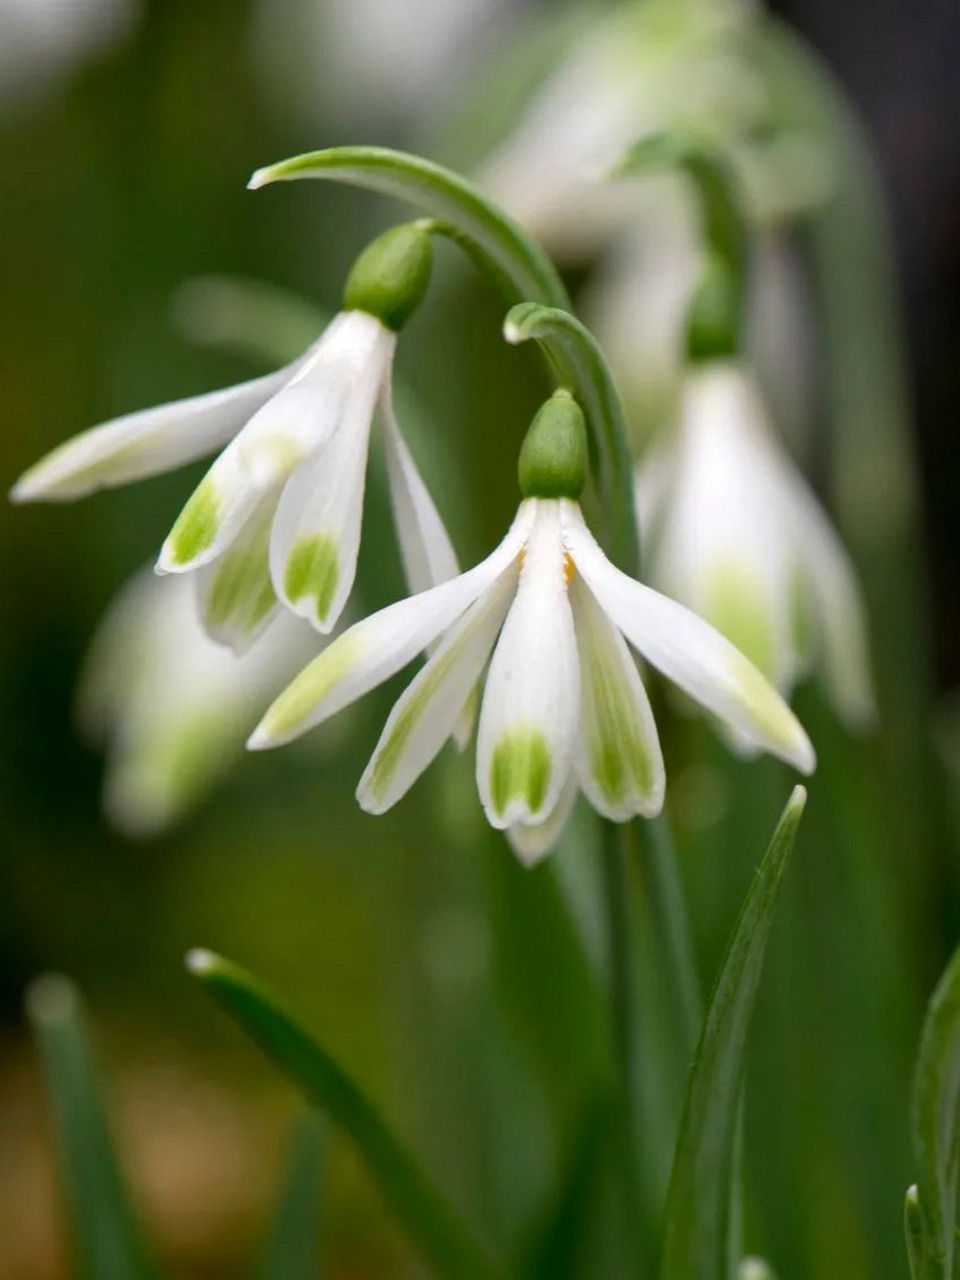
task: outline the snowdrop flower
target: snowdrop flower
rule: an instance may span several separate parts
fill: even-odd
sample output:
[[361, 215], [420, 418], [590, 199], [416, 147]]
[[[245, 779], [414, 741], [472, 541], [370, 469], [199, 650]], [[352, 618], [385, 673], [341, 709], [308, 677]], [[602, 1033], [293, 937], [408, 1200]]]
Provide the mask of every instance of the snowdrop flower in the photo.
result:
[[705, 617], [743, 651], [785, 695], [799, 676], [817, 661], [840, 716], [853, 727], [870, 724], [874, 709], [862, 607], [851, 564], [824, 511], [771, 430], [759, 391], [747, 369], [738, 360], [714, 360], [695, 366], [687, 376], [676, 433], [640, 468], [637, 491], [640, 518], [653, 584]]
[[244, 741], [266, 699], [274, 695], [317, 650], [317, 636], [307, 625], [287, 614], [241, 657], [211, 640], [201, 625], [191, 584], [182, 577], [158, 578], [148, 570], [135, 575], [113, 602], [93, 641], [81, 676], [77, 709], [81, 729], [91, 741], [106, 744], [108, 756], [103, 789], [103, 806], [114, 825], [128, 834], [141, 837], [158, 835], [175, 824], [223, 777], [242, 752]]
[[346, 285], [343, 309], [301, 358], [276, 373], [224, 390], [122, 417], [71, 439], [26, 473], [12, 491], [16, 501], [65, 499], [168, 470], [225, 446], [178, 518], [162, 548], [157, 568], [162, 573], [197, 571], [204, 621], [212, 637], [241, 651], [253, 642], [282, 604], [326, 634], [333, 628], [348, 598], [354, 580], [360, 537], [367, 456], [373, 416], [380, 405], [391, 493], [404, 563], [412, 590], [421, 590], [458, 573], [457, 561], [444, 527], [401, 435], [392, 404], [391, 374], [397, 334], [422, 298], [429, 278], [431, 251], [428, 232], [412, 225], [395, 228], [374, 241], [357, 260]]
[[357, 792], [363, 809], [380, 814], [400, 799], [439, 752], [487, 667], [478, 726], [477, 786], [489, 822], [505, 831], [522, 860], [533, 862], [553, 846], [579, 788], [607, 818], [618, 821], [659, 812], [664, 798], [664, 767], [651, 708], [628, 644], [742, 738], [810, 773], [815, 765], [812, 747], [799, 722], [762, 675], [730, 643], [690, 611], [629, 577], [608, 561], [584, 522], [578, 500], [585, 479], [586, 441], [583, 416], [570, 394], [560, 391], [536, 415], [520, 456], [520, 481], [524, 499], [505, 539], [484, 561], [451, 581], [397, 603], [351, 627], [303, 671], [270, 708], [248, 744], [254, 749], [283, 744], [315, 726], [392, 676], [440, 636], [440, 643], [392, 710]]
[[636, 185], [607, 183], [607, 175], [638, 136], [667, 130], [680, 122], [710, 136], [739, 136], [758, 119], [764, 103], [758, 79], [737, 48], [737, 38], [756, 12], [749, 0], [646, 0], [621, 6], [601, 23], [592, 25], [525, 105], [511, 133], [487, 161], [479, 176], [482, 184], [527, 228], [558, 254], [587, 256], [630, 222], [644, 200]]

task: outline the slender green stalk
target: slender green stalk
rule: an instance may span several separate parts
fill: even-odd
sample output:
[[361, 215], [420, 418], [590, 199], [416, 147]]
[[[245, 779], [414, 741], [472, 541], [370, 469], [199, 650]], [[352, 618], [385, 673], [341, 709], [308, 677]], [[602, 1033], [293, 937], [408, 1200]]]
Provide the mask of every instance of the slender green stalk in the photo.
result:
[[641, 1040], [636, 1016], [637, 998], [628, 875], [628, 828], [602, 819], [602, 857], [614, 1047], [618, 1070], [618, 1102], [623, 1115], [622, 1139], [629, 1200], [629, 1221], [639, 1229], [632, 1240], [638, 1259], [643, 1259], [647, 1232], [641, 1207], [645, 1202], [642, 1154], [640, 1150], [641, 1126], [638, 1104], [637, 1075]]
[[662, 815], [644, 825], [643, 868], [652, 903], [652, 914], [660, 934], [662, 949], [671, 962], [665, 967], [671, 988], [670, 1004], [675, 1012], [680, 1049], [686, 1061], [691, 1061], [700, 1033], [703, 1013], [702, 991], [698, 975], [692, 933], [678, 870], [678, 861], [671, 827], [666, 817]]

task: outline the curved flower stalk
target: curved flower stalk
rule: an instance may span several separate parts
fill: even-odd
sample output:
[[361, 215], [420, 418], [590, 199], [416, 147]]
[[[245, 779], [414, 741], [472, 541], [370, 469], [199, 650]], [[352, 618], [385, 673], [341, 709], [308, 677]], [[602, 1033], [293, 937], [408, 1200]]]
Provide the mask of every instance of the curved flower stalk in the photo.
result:
[[265, 699], [275, 695], [317, 648], [317, 634], [287, 613], [241, 657], [211, 640], [201, 625], [191, 584], [184, 578], [158, 578], [147, 569], [136, 575], [116, 597], [92, 643], [79, 686], [77, 712], [81, 727], [92, 741], [106, 744], [108, 756], [103, 795], [104, 809], [115, 826], [133, 836], [154, 836], [171, 827], [222, 779], [242, 753], [243, 743]]
[[427, 290], [431, 260], [429, 232], [412, 224], [391, 230], [368, 247], [354, 266], [345, 291], [344, 307], [302, 357], [274, 373], [235, 387], [129, 415], [83, 433], [44, 458], [23, 476], [11, 494], [18, 501], [70, 499], [102, 488], [166, 471], [224, 447], [177, 520], [162, 548], [157, 567], [162, 574], [196, 571], [204, 622], [211, 637], [242, 651], [256, 639], [283, 605], [327, 634], [339, 618], [353, 585], [360, 539], [367, 456], [374, 410], [381, 410], [391, 492], [403, 558], [411, 590], [417, 591], [456, 575], [458, 566], [450, 540], [400, 432], [392, 402], [391, 377], [397, 334]]
[[758, 386], [740, 360], [715, 360], [693, 366], [686, 377], [676, 431], [638, 470], [637, 501], [650, 576], [654, 585], [702, 615], [744, 652], [785, 695], [813, 665], [820, 669], [838, 713], [848, 725], [861, 728], [872, 723], [874, 706], [862, 606], [852, 566], [825, 512], [773, 433]]
[[814, 769], [814, 750], [798, 721], [760, 673], [729, 642], [688, 610], [622, 573], [606, 558], [584, 521], [578, 501], [586, 471], [586, 436], [582, 412], [568, 392], [558, 391], [532, 423], [519, 460], [523, 500], [507, 536], [486, 560], [450, 582], [392, 605], [350, 628], [305, 669], [271, 707], [248, 743], [254, 750], [289, 742], [388, 679], [440, 636], [440, 644], [395, 706], [358, 788], [359, 803], [369, 812], [381, 813], [398, 801], [437, 755], [487, 668], [478, 727], [477, 786], [489, 822], [505, 832], [522, 860], [533, 863], [555, 844], [579, 788], [601, 814], [615, 821], [660, 812], [665, 788], [664, 767], [650, 705], [628, 645], [753, 746], [775, 753], [806, 773]]

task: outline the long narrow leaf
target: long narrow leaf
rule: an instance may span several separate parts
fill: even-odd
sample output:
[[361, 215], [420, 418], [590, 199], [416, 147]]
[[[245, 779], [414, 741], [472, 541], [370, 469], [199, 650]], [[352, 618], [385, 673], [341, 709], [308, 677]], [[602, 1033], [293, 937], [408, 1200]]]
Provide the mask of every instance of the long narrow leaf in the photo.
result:
[[668, 1196], [661, 1280], [725, 1280], [728, 1274], [732, 1163], [748, 1026], [763, 965], [768, 936], [806, 799], [805, 789], [798, 786], [792, 793], [744, 903], [715, 986], [691, 1074]]
[[229, 1014], [283, 1072], [299, 1087], [309, 1101], [350, 1134], [383, 1196], [435, 1274], [453, 1280], [492, 1280], [499, 1273], [485, 1252], [440, 1191], [384, 1123], [380, 1115], [340, 1066], [242, 970], [208, 951], [191, 951], [187, 965]]
[[904, 1230], [911, 1280], [941, 1280], [944, 1274], [941, 1264], [936, 1255], [936, 1250], [931, 1248], [916, 1185], [909, 1188], [906, 1194], [904, 1208]]
[[499, 278], [509, 282], [513, 299], [530, 299], [561, 307], [569, 306], [568, 295], [550, 259], [529, 235], [475, 186], [453, 172], [420, 157], [380, 147], [349, 146], [302, 154], [256, 171], [248, 185], [255, 189], [273, 182], [307, 178], [319, 178], [368, 188], [409, 202], [438, 219], [451, 224], [458, 237], [472, 243], [494, 265]]
[[930, 1002], [922, 1031], [912, 1091], [911, 1134], [918, 1171], [917, 1186], [920, 1216], [927, 1250], [936, 1258], [935, 1275], [952, 1280], [955, 1249], [955, 1231], [960, 1153], [960, 951], [959, 947], [947, 967]]
[[258, 1280], [319, 1280], [318, 1259], [320, 1228], [320, 1206], [324, 1167], [324, 1137], [317, 1116], [307, 1113], [297, 1126], [292, 1147], [289, 1172], [281, 1192], [262, 1264], [257, 1273]]
[[62, 1185], [67, 1206], [78, 1271], [92, 1280], [146, 1280], [155, 1274], [137, 1226], [114, 1149], [99, 1093], [79, 995], [69, 979], [51, 974], [35, 981], [26, 994], [26, 1010], [38, 1043], [45, 1080], [52, 1106]]

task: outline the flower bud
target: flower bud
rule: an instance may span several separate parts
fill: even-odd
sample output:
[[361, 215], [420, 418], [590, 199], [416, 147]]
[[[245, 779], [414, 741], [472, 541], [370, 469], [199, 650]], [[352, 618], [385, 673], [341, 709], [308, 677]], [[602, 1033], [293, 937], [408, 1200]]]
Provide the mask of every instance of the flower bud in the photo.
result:
[[408, 223], [391, 229], [372, 241], [357, 258], [352, 268], [345, 287], [343, 303], [344, 310], [360, 310], [372, 315], [393, 331], [400, 331], [422, 300], [429, 282], [432, 263], [432, 250], [429, 231], [415, 223]]

